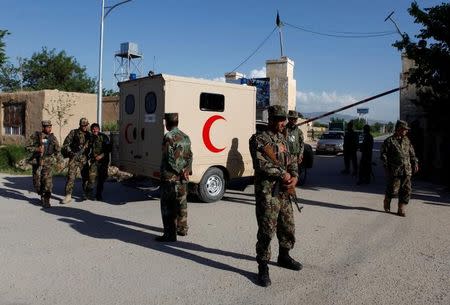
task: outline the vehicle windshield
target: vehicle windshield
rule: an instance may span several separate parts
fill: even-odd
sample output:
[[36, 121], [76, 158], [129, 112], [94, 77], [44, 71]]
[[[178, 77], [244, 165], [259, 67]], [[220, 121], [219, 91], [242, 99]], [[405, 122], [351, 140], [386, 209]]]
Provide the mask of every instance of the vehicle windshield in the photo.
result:
[[323, 135], [322, 133], [321, 139], [343, 139], [343, 135], [339, 133], [324, 133]]

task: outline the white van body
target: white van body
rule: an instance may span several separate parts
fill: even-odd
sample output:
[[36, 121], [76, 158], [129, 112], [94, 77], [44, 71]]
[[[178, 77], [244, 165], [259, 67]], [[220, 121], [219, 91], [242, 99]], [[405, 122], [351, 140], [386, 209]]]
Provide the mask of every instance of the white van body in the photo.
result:
[[227, 180], [253, 175], [252, 162], [248, 147], [248, 140], [255, 131], [255, 119], [256, 91], [255, 87], [161, 74], [127, 81], [120, 83], [120, 113], [119, 168], [134, 174], [146, 176], [156, 179], [160, 177], [161, 145], [165, 130], [163, 119], [164, 113], [175, 112], [179, 114], [179, 129], [189, 136], [192, 144], [193, 160], [191, 182], [197, 184], [200, 199], [207, 202], [219, 200], [223, 195]]

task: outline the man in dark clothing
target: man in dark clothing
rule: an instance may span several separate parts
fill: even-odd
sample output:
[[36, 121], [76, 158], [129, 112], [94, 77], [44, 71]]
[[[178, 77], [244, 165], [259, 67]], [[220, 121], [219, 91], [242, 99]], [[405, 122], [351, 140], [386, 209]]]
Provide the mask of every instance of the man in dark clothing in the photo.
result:
[[372, 172], [372, 159], [373, 141], [373, 137], [370, 133], [370, 126], [366, 124], [363, 128], [363, 134], [364, 138], [361, 147], [361, 156], [359, 170], [359, 177], [358, 184], [366, 184], [370, 183]]
[[89, 171], [89, 178], [88, 182], [86, 186], [86, 193], [89, 199], [92, 195], [93, 186], [97, 180], [96, 191], [96, 200], [101, 201], [103, 200], [102, 194], [104, 186], [104, 182], [106, 181], [108, 174], [108, 169], [110, 157], [111, 148], [111, 144], [108, 136], [100, 131], [99, 124], [95, 123], [91, 125], [91, 138], [89, 156], [90, 160]]
[[345, 133], [343, 146], [344, 152], [344, 161], [345, 169], [341, 172], [344, 174], [350, 174], [350, 161], [352, 165], [352, 176], [356, 176], [358, 170], [357, 161], [358, 136], [353, 129], [353, 123], [351, 120], [347, 125], [347, 130]]

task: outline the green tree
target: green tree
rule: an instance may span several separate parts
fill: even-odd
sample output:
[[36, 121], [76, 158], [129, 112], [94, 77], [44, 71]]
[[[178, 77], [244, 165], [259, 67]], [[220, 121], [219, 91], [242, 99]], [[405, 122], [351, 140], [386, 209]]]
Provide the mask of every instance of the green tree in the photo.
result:
[[19, 90], [21, 86], [20, 76], [19, 69], [9, 62], [7, 62], [0, 66], [0, 91], [10, 92], [13, 91]]
[[345, 123], [345, 120], [342, 118], [335, 117], [331, 117], [330, 120], [331, 123]]
[[95, 91], [95, 80], [87, 75], [85, 67], [81, 67], [75, 58], [67, 55], [64, 50], [57, 53], [55, 49], [49, 50], [44, 47], [40, 52], [34, 53], [30, 59], [25, 59], [22, 66], [23, 80], [23, 88], [31, 90], [56, 89], [64, 91], [94, 93]]
[[366, 121], [364, 119], [360, 118], [353, 120], [353, 124], [354, 130], [363, 130], [364, 125], [366, 125]]
[[405, 53], [407, 57], [413, 60], [416, 65], [409, 71], [408, 83], [416, 85], [419, 99], [415, 103], [423, 107], [425, 111], [431, 114], [447, 114], [450, 109], [450, 51], [449, 47], [450, 37], [450, 3], [444, 3], [430, 8], [420, 9], [417, 2], [413, 2], [408, 10], [409, 14], [414, 18], [414, 22], [423, 26], [419, 33], [415, 36], [419, 41], [413, 42], [407, 34], [403, 34], [403, 39], [394, 43], [394, 46]]
[[59, 143], [62, 143], [62, 128], [68, 124], [68, 120], [72, 115], [73, 117], [72, 108], [76, 105], [76, 101], [72, 97], [70, 93], [66, 93], [63, 95], [59, 95], [57, 99], [52, 101], [51, 103], [44, 107], [44, 109], [49, 115], [51, 119], [56, 121], [56, 123], [59, 127]]
[[0, 28], [0, 67], [4, 66], [3, 65], [7, 60], [7, 58], [5, 50], [5, 46], [6, 46], [3, 40], [5, 36], [9, 34], [10, 33], [6, 30], [1, 30]]

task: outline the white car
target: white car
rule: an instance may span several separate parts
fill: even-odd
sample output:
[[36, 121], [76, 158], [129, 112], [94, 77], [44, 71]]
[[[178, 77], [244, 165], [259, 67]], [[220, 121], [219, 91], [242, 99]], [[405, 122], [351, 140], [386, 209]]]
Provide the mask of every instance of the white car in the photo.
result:
[[316, 149], [316, 153], [318, 154], [323, 153], [330, 153], [335, 154], [343, 152], [344, 134], [344, 132], [338, 131], [329, 131], [331, 132], [327, 132], [323, 133], [317, 143]]

